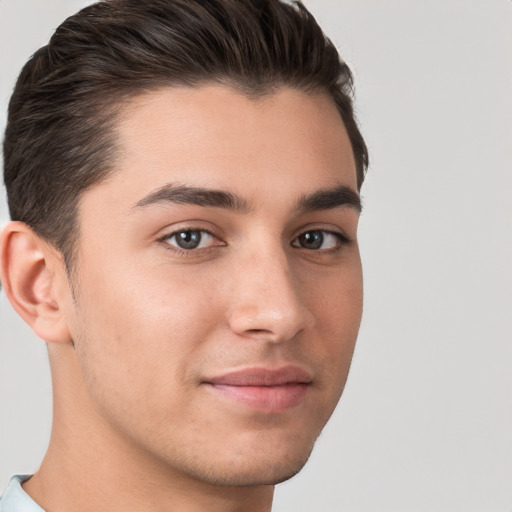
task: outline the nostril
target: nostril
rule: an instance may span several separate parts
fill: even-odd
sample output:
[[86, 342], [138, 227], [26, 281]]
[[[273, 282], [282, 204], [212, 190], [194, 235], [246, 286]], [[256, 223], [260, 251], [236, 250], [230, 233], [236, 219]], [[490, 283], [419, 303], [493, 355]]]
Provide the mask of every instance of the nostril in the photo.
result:
[[252, 286], [244, 285], [244, 291], [233, 301], [233, 305], [227, 313], [227, 320], [232, 331], [241, 336], [263, 342], [279, 343], [294, 339], [299, 332], [310, 326], [311, 313], [295, 291], [289, 279], [283, 274], [287, 273], [282, 271], [281, 282], [275, 281], [276, 285], [272, 292], [260, 293]]

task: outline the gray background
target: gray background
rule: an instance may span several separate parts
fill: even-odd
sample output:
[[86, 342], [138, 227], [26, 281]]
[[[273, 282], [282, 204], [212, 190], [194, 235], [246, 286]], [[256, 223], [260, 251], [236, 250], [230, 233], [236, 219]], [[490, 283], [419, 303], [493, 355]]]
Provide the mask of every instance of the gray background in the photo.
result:
[[[363, 192], [365, 207], [360, 230], [365, 276], [365, 315], [349, 381], [342, 402], [319, 440], [311, 460], [301, 474], [278, 488], [274, 511], [467, 512], [512, 511], [512, 322], [512, 182], [512, 3], [508, 0], [311, 0], [307, 3], [355, 71], [359, 118], [371, 151], [372, 163]], [[13, 312], [4, 295], [0, 293], [0, 488], [5, 487], [11, 474], [35, 471], [44, 452], [50, 429], [51, 395], [45, 348]], [[90, 2], [77, 0], [0, 0], [0, 128], [4, 128], [6, 104], [16, 75], [28, 56], [46, 41], [61, 19]], [[8, 221], [3, 190], [0, 199], [0, 225]]]

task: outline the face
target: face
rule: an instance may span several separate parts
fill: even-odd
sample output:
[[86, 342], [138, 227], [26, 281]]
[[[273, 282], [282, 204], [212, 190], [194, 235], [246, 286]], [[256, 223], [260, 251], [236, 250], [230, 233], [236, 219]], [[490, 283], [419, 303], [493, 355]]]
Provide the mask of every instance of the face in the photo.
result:
[[65, 313], [88, 394], [105, 424], [136, 451], [192, 479], [223, 485], [251, 485], [277, 483], [295, 474], [305, 463], [316, 439], [334, 409], [345, 384], [360, 321], [362, 305], [362, 278], [357, 240], [358, 206], [354, 158], [343, 123], [331, 99], [324, 95], [312, 95], [286, 88], [255, 100], [220, 86], [165, 89], [137, 98], [119, 122], [119, 156], [116, 173], [83, 195], [79, 208], [80, 236], [75, 302], [70, 300]]

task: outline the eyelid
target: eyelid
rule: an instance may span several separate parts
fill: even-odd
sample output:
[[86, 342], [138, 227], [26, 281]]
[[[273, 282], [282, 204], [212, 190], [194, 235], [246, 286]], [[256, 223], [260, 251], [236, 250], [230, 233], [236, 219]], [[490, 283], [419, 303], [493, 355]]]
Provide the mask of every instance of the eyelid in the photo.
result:
[[326, 233], [332, 234], [339, 237], [347, 242], [353, 242], [355, 238], [353, 238], [347, 234], [347, 230], [336, 224], [318, 222], [320, 223], [311, 223], [304, 226], [304, 225], [299, 229], [294, 230], [293, 240], [294, 239], [305, 233], [313, 231], [320, 231]]
[[[332, 227], [318, 226], [313, 226], [301, 229], [292, 240], [291, 245], [292, 247], [304, 250], [313, 253], [333, 253], [339, 251], [345, 246], [351, 245], [353, 243], [353, 239], [346, 235], [344, 231], [340, 229], [333, 229]], [[333, 236], [338, 240], [338, 244], [334, 247], [323, 249], [315, 249], [303, 247], [295, 243], [299, 238], [300, 236], [311, 232], [319, 232]]]
[[223, 240], [225, 236], [222, 230], [219, 229], [215, 224], [201, 219], [189, 219], [191, 220], [186, 220], [175, 222], [159, 229], [157, 233], [154, 236], [157, 241], [164, 240], [178, 233], [186, 231], [198, 231], [207, 233], [216, 239]]
[[[185, 224], [178, 227], [174, 227], [157, 238], [157, 241], [166, 249], [180, 256], [194, 256], [203, 253], [216, 247], [223, 247], [227, 245], [218, 234], [216, 234], [211, 230], [204, 227], [201, 227], [196, 224]], [[180, 248], [179, 246], [169, 243], [168, 240], [183, 232], [187, 232], [188, 231], [205, 233], [217, 242], [212, 244], [207, 247], [187, 249]]]

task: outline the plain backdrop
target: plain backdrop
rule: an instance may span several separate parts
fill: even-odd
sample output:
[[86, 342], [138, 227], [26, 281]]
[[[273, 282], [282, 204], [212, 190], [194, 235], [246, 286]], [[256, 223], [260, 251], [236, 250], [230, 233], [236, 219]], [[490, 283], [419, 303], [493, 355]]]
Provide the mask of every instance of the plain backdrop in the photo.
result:
[[[275, 512], [512, 512], [512, 377], [512, 2], [506, 0], [312, 0], [306, 2], [355, 72], [359, 121], [371, 152], [371, 166], [363, 192], [364, 207], [360, 235], [365, 278], [365, 313], [346, 393], [303, 472], [278, 488], [274, 508]], [[0, 293], [0, 487], [4, 489], [12, 473], [30, 473], [36, 470], [48, 443], [51, 418], [51, 392], [45, 347], [13, 312], [4, 295]], [[21, 66], [65, 17], [90, 2], [77, 0], [0, 0], [0, 129], [4, 129], [8, 97]], [[0, 196], [0, 225], [8, 220], [4, 190]]]

